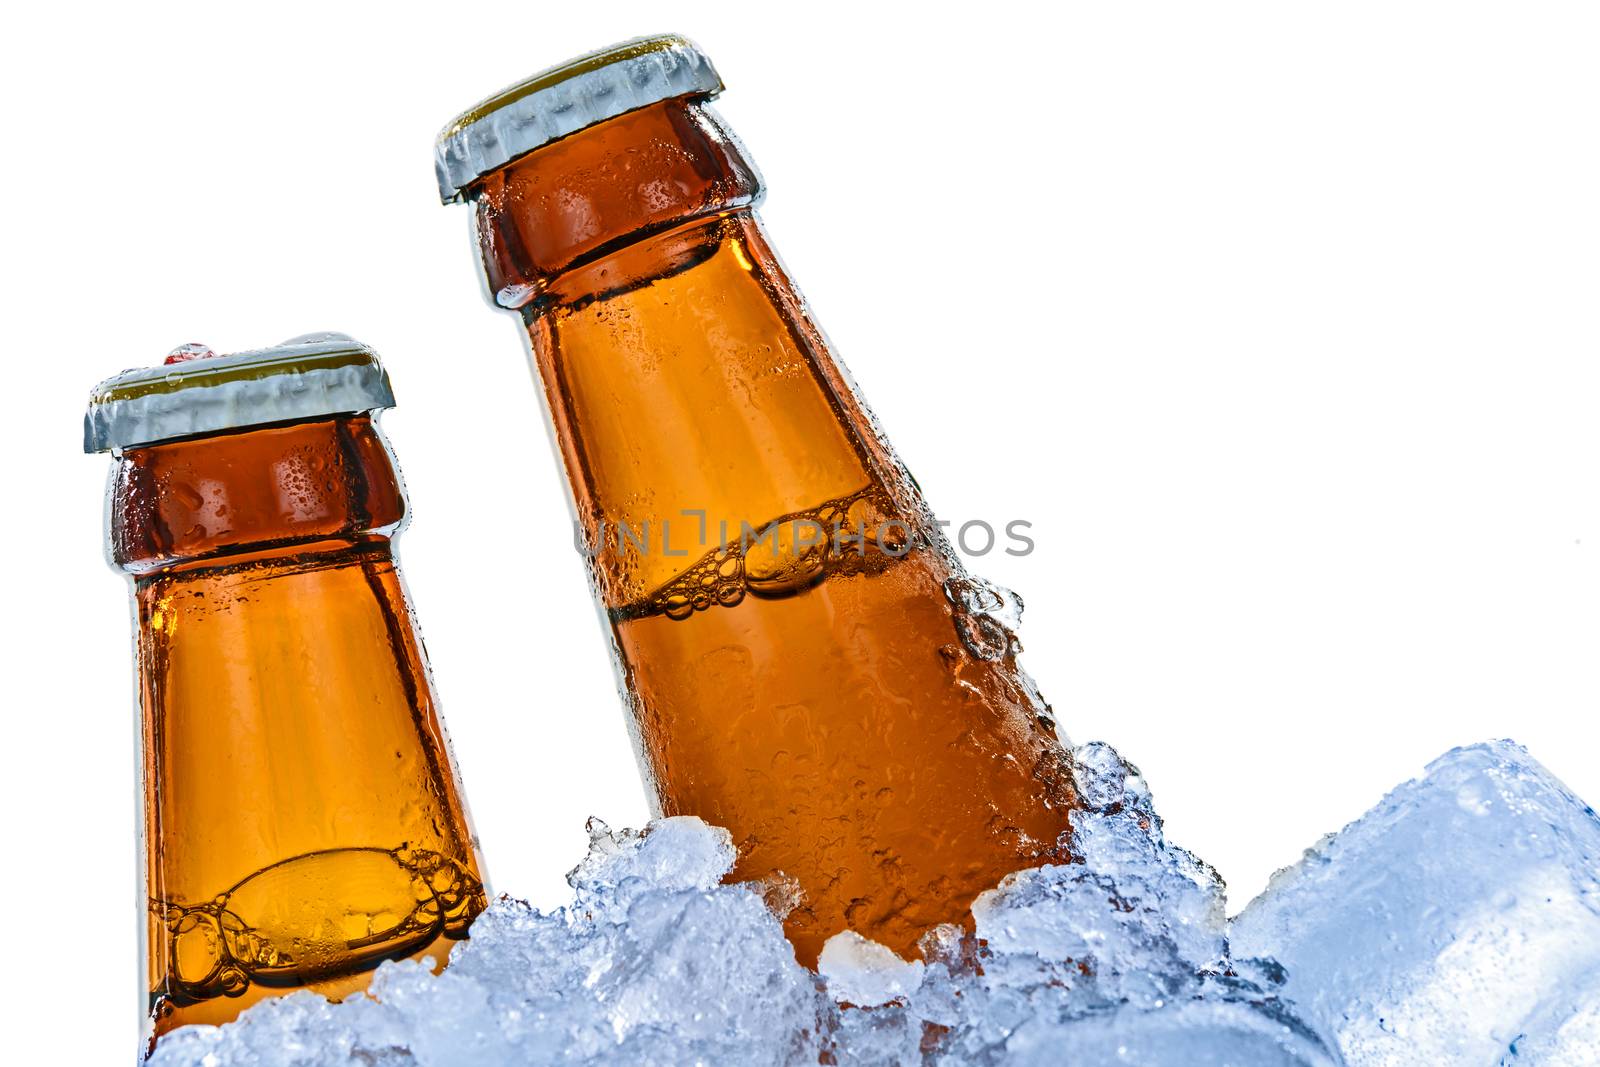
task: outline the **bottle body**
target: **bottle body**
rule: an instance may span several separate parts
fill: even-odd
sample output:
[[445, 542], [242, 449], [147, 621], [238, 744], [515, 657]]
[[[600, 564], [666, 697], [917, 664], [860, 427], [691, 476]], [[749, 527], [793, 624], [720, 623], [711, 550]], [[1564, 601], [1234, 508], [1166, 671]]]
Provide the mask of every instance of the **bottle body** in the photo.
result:
[[119, 457], [111, 494], [112, 556], [134, 581], [141, 705], [150, 1018], [155, 1036], [186, 1022], [225, 1022], [257, 999], [304, 985], [337, 997], [364, 987], [367, 972], [381, 960], [431, 954], [439, 964], [485, 902], [480, 866], [416, 630], [390, 544], [404, 517], [404, 494], [385, 444], [368, 415], [350, 415], [125, 450]]
[[812, 964], [825, 938], [847, 927], [908, 953], [931, 925], [962, 921], [973, 897], [1013, 870], [1056, 858], [1074, 800], [1069, 766], [1048, 709], [1018, 666], [1001, 594], [965, 574], [782, 270], [753, 213], [760, 183], [738, 146], [703, 103], [674, 99], [630, 113], [541, 148], [484, 179], [473, 195], [490, 293], [522, 314], [607, 616], [652, 806], [661, 814], [693, 814], [730, 829], [740, 850], [738, 878], [783, 873], [798, 880], [804, 898], [786, 922], [800, 959]]

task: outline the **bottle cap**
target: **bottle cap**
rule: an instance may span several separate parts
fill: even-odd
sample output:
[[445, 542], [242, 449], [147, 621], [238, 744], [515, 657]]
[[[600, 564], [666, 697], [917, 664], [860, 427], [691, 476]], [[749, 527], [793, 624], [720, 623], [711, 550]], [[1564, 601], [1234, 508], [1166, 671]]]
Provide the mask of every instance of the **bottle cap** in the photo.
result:
[[162, 366], [127, 371], [101, 383], [92, 393], [84, 422], [84, 449], [90, 453], [152, 444], [177, 438], [344, 413], [362, 412], [395, 406], [389, 379], [374, 351], [342, 333], [316, 333], [293, 338], [275, 347], [217, 356], [202, 345], [185, 345], [173, 351]]
[[637, 38], [578, 58], [535, 75], [478, 104], [455, 119], [441, 132], [436, 143], [436, 169], [441, 198], [446, 203], [460, 201], [462, 190], [485, 175], [540, 146], [600, 122], [667, 99], [686, 96], [714, 97], [724, 87], [709, 58], [694, 43], [676, 34]]

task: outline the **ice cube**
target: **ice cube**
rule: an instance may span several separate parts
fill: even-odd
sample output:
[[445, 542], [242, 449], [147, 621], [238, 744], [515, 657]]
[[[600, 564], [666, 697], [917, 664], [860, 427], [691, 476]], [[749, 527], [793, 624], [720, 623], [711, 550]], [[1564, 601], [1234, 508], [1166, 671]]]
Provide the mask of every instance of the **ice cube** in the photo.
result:
[[1286, 1013], [1274, 1013], [1245, 997], [1214, 996], [1174, 1001], [1157, 1010], [1124, 1009], [1075, 1019], [1058, 1027], [1036, 1021], [1011, 1040], [1005, 1062], [1010, 1067], [1073, 1064], [1140, 1067], [1334, 1067], [1337, 1063], [1318, 1039]]
[[710, 826], [695, 817], [674, 817], [655, 820], [645, 833], [626, 829], [614, 833], [600, 818], [589, 819], [590, 849], [584, 860], [566, 876], [578, 904], [604, 912], [626, 907], [638, 893], [651, 889], [709, 889], [718, 884], [737, 858], [728, 830]]
[[1129, 769], [1110, 745], [1095, 742], [1081, 746], [1074, 752], [1073, 777], [1080, 802], [1089, 809], [1098, 812], [1105, 812], [1122, 803]]
[[1281, 872], [1231, 926], [1233, 956], [1271, 956], [1286, 973], [1284, 992], [1342, 1053], [1351, 1067], [1373, 1065], [1538, 1063], [1555, 1065], [1600, 1064], [1596, 1002], [1600, 993], [1600, 818], [1519, 747], [1508, 741], [1454, 750], [1429, 765], [1426, 776], [1398, 787], [1367, 815], [1309, 850], [1300, 864]]
[[942, 1044], [950, 1062], [1128, 1064], [1150, 1067], [1299, 1067], [1337, 1063], [1323, 1042], [1301, 1023], [1276, 992], [1277, 972], [1268, 966], [1236, 974], [1226, 953], [1224, 884], [1210, 867], [1166, 840], [1143, 778], [1108, 746], [1091, 743], [1075, 752], [1080, 793], [1088, 808], [1074, 818], [1069, 849], [1078, 862], [1019, 871], [977, 899], [973, 907], [977, 946], [959, 951], [947, 932], [937, 944], [924, 941], [925, 954], [935, 961], [910, 1006], [920, 1010], [949, 981], [962, 1005], [960, 1022]]
[[402, 1016], [387, 1006], [365, 998], [354, 998], [334, 1005], [315, 993], [301, 991], [260, 1003], [223, 1028], [197, 1025], [185, 1026], [160, 1039], [150, 1063], [159, 1067], [233, 1067], [320, 1067], [324, 1064], [370, 1064], [374, 1067], [397, 1067], [414, 1063], [406, 1047], [413, 1037]]
[[908, 996], [920, 986], [925, 966], [921, 961], [907, 961], [885, 946], [867, 939], [853, 931], [847, 930], [834, 935], [824, 944], [818, 963], [819, 974], [825, 979], [829, 993], [836, 1001], [862, 1007], [877, 1007]]
[[980, 895], [972, 907], [978, 935], [995, 951], [1051, 961], [1060, 981], [1072, 983], [1074, 970], [1092, 966], [1102, 994], [1114, 1000], [1154, 1004], [1199, 973], [1225, 970], [1225, 886], [1213, 870], [1186, 851], [1167, 842], [1140, 775], [1107, 745], [1090, 743], [1075, 752], [1081, 792], [1091, 807], [1073, 819], [1069, 850], [1080, 862], [1019, 871], [1005, 878], [997, 888]]

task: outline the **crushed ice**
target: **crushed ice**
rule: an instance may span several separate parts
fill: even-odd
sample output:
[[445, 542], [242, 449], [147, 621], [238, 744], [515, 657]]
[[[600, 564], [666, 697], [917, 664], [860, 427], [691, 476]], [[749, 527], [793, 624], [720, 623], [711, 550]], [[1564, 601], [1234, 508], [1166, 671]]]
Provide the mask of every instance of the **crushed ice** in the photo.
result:
[[940, 926], [923, 938], [921, 960], [907, 960], [849, 931], [828, 941], [815, 975], [796, 964], [780, 923], [798, 891], [782, 879], [722, 885], [735, 857], [728, 833], [689, 817], [658, 820], [641, 833], [592, 824], [590, 853], [570, 875], [575, 902], [548, 914], [504, 897], [479, 918], [440, 976], [418, 963], [385, 963], [368, 993], [335, 1005], [307, 991], [259, 1004], [225, 1027], [189, 1026], [162, 1039], [152, 1061], [158, 1067], [306, 1067], [357, 1063], [369, 1067], [492, 1067], [516, 1064], [1031, 1064], [1256, 1067], [1337, 1064], [1600, 1064], [1600, 820], [1517, 746], [1505, 742], [1453, 751], [1344, 831], [1316, 846], [1228, 929], [1222, 881], [1209, 866], [1166, 841], [1142, 777], [1104, 744], [1077, 750], [1079, 788], [1089, 807], [1073, 823], [1072, 863], [1017, 872], [973, 903], [973, 930]]

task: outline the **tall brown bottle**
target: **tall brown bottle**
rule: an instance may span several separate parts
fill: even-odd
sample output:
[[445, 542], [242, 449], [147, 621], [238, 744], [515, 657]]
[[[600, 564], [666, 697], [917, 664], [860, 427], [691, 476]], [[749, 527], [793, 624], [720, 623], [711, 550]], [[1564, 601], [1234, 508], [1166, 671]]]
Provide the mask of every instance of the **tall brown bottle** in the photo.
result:
[[403, 487], [374, 415], [393, 403], [387, 378], [371, 350], [340, 335], [321, 335], [230, 357], [182, 350], [164, 366], [120, 374], [95, 390], [86, 422], [86, 450], [115, 452], [109, 511], [111, 561], [133, 579], [142, 724], [148, 1039], [186, 1023], [224, 1023], [262, 997], [306, 986], [335, 998], [365, 987], [369, 971], [383, 960], [431, 955], [438, 965], [486, 902], [477, 851], [435, 704], [422, 647], [390, 546], [407, 514]]
[[813, 964], [826, 938], [848, 927], [906, 954], [931, 925], [964, 919], [971, 899], [1012, 870], [1056, 859], [1074, 800], [1069, 763], [1048, 708], [1017, 664], [1009, 595], [966, 575], [788, 279], [753, 212], [763, 189], [754, 166], [706, 101], [722, 87], [706, 56], [680, 37], [632, 41], [540, 74], [466, 112], [440, 135], [437, 163], [443, 199], [472, 203], [485, 276], [493, 301], [522, 315], [590, 555], [595, 593], [605, 608], [649, 798], [658, 814], [693, 814], [730, 829], [741, 853], [736, 876], [758, 878], [779, 870], [798, 880], [805, 897], [786, 923], [800, 960]]

